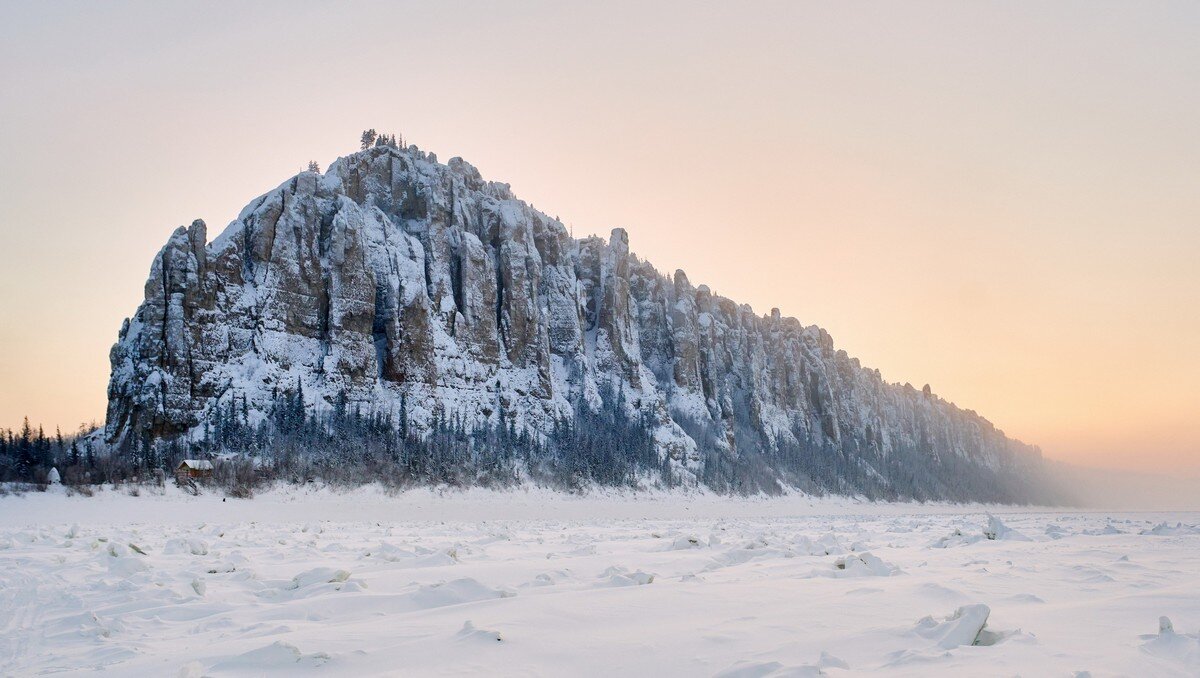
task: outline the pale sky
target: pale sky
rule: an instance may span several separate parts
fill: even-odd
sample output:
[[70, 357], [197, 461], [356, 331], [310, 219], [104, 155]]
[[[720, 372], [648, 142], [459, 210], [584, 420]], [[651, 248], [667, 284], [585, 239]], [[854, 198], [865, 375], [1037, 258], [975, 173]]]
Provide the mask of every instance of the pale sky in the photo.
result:
[[24, 414], [50, 429], [103, 419], [109, 354], [122, 320], [136, 311], [152, 258], [175, 227], [203, 217], [214, 238], [248, 201], [317, 160], [322, 166], [355, 149], [362, 128], [395, 131], [445, 160], [458, 154], [582, 235], [626, 227], [633, 250], [666, 273], [682, 267], [692, 280], [767, 314], [771, 307], [831, 331], [836, 343], [889, 380], [924, 385], [1056, 458], [1108, 468], [1200, 469], [1200, 2], [799, 3], [252, 3], [0, 3], [0, 427], [16, 427]]

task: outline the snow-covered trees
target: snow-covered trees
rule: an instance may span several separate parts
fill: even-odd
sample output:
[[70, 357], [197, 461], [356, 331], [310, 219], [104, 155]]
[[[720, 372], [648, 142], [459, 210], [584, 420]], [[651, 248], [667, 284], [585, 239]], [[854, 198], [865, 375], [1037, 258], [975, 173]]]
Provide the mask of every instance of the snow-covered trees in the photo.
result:
[[58, 430], [53, 437], [46, 435], [42, 427], [33, 428], [26, 416], [19, 431], [9, 429], [0, 431], [0, 482], [19, 482], [40, 484], [46, 482], [52, 469], [56, 466], [65, 470], [82, 467], [86, 460], [81, 450], [88, 443], [82, 442], [87, 429], [81, 426], [80, 432], [66, 437]]
[[[406, 398], [393, 413], [373, 412], [369, 402], [353, 402], [342, 392], [330, 404], [317, 407], [298, 381], [291, 389], [277, 391], [270, 412], [252, 417], [244, 394], [231, 394], [211, 413], [196, 440], [142, 440], [117, 453], [93, 449], [98, 442], [82, 426], [78, 434], [49, 436], [26, 420], [20, 429], [0, 431], [0, 480], [44, 484], [52, 468], [61, 469], [63, 484], [72, 487], [153, 477], [155, 472], [173, 468], [182, 458], [225, 458], [254, 467], [254, 474], [232, 473], [239, 485], [273, 479], [296, 483], [315, 478], [346, 485], [378, 482], [399, 487], [428, 484], [506, 486], [528, 478], [547, 486], [574, 491], [591, 485], [628, 486], [650, 482], [666, 488], [677, 486], [685, 476], [655, 449], [653, 423], [628, 414], [619, 395], [607, 393], [599, 410], [584, 409], [556, 422], [550, 430], [534, 433], [516, 424], [515, 417], [501, 408], [485, 426], [473, 426], [459, 416], [441, 411], [419, 428], [410, 421]], [[991, 469], [954, 455], [939, 457], [918, 445], [895, 446], [886, 456], [846, 435], [839, 448], [796, 428], [793, 442], [758, 440], [750, 430], [737, 430], [734, 453], [725, 446], [715, 427], [678, 418], [700, 448], [699, 481], [717, 492], [735, 494], [778, 493], [787, 485], [818, 493], [855, 494], [877, 499], [934, 499], [1045, 503], [1061, 499], [1056, 489], [1016, 469]]]
[[[650, 428], [612, 403], [596, 412], [584, 411], [560, 422], [543, 437], [518, 428], [501, 412], [494, 424], [470, 429], [461, 417], [437, 412], [423, 436], [409, 426], [403, 400], [398, 423], [392, 414], [364, 412], [361, 403], [350, 403], [343, 392], [338, 394], [331, 407], [319, 414], [307, 403], [299, 383], [295, 389], [277, 394], [270, 416], [255, 424], [247, 419], [236, 395], [215, 412], [201, 439], [186, 446], [177, 443], [160, 443], [159, 463], [171, 466], [181, 458], [231, 455], [257, 459], [262, 476], [301, 482], [312, 477], [342, 484], [377, 482], [393, 485], [433, 484], [498, 486], [515, 484], [520, 477], [531, 477], [544, 484], [564, 489], [577, 489], [588, 485], [631, 486], [639, 475], [653, 476], [661, 469]], [[155, 456], [142, 454], [147, 461]]]
[[[517, 425], [513, 416], [502, 408], [482, 426], [440, 409], [419, 428], [410, 421], [407, 400], [402, 398], [397, 412], [374, 412], [369, 402], [353, 402], [341, 391], [328, 405], [311, 402], [299, 381], [291, 389], [277, 391], [266, 418], [250, 418], [244, 395], [233, 394], [211, 413], [198, 440], [163, 442], [131, 450], [122, 457], [142, 469], [169, 468], [183, 458], [228, 458], [254, 461], [259, 478], [299, 482], [315, 479], [348, 485], [377, 482], [395, 486], [442, 484], [457, 486], [506, 486], [527, 478], [557, 489], [575, 490], [591, 486], [631, 486], [648, 482], [668, 488], [679, 485], [683, 476], [654, 446], [654, 423], [629, 414], [619, 394], [607, 391], [598, 410], [583, 408], [537, 434]], [[932, 500], [1046, 503], [1061, 499], [1058, 490], [1017, 469], [989, 468], [957, 455], [935, 456], [920, 444], [895, 446], [884, 456], [871, 441], [874, 431], [861, 440], [845, 430], [839, 445], [798, 427], [790, 443], [782, 436], [770, 441], [744, 426], [735, 430], [732, 452], [716, 427], [676, 417], [700, 449], [698, 481], [717, 492], [732, 494], [780, 493], [786, 487], [891, 500]]]

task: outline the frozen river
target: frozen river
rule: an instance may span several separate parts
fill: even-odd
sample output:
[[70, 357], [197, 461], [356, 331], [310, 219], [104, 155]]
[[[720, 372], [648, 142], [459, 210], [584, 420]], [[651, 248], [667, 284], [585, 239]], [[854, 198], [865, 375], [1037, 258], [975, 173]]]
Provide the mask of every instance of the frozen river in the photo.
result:
[[1200, 515], [1189, 513], [1040, 512], [980, 507], [873, 505], [842, 500], [600, 497], [572, 498], [545, 493], [387, 494], [272, 493], [250, 500], [184, 496], [171, 489], [164, 496], [107, 493], [88, 499], [53, 493], [0, 497], [0, 675], [106, 671], [106, 675], [202, 676], [305, 675], [765, 676], [856, 675], [1196, 676], [1200, 670]]

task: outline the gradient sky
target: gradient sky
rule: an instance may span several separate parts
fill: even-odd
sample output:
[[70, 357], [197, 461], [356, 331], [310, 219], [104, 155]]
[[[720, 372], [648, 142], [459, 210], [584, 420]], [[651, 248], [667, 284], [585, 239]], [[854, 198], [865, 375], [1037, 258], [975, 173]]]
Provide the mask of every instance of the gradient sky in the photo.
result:
[[123, 318], [135, 312], [152, 258], [175, 226], [203, 217], [214, 237], [246, 203], [316, 160], [323, 166], [354, 148], [364, 127], [395, 131], [445, 160], [459, 154], [529, 202], [572, 225], [577, 236], [627, 227], [633, 250], [666, 272], [683, 267], [692, 279], [766, 314], [772, 307], [829, 330], [839, 345], [890, 380], [924, 385], [1057, 458], [1110, 468], [1200, 468], [1200, 2], [799, 3], [337, 3], [0, 3], [0, 427], [17, 426], [24, 414], [50, 428], [103, 419], [109, 352]]

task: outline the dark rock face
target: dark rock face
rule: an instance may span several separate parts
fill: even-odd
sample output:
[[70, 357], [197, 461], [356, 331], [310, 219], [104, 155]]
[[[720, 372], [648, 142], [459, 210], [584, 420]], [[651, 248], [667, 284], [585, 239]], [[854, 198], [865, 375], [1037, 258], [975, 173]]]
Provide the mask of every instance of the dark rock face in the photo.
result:
[[877, 467], [899, 453], [961, 459], [991, 469], [1018, 467], [1037, 459], [1037, 451], [1007, 438], [985, 419], [910, 386], [889, 384], [835, 347], [827, 332], [773, 312], [765, 317], [690, 282], [682, 270], [667, 278], [630, 253], [627, 233], [617, 228], [609, 239], [572, 239], [563, 225], [516, 199], [505, 184], [483, 181], [477, 170], [457, 157], [445, 165], [417, 149], [378, 147], [338, 159], [325, 175], [304, 172], [256, 200], [209, 245], [203, 221], [175, 231], [152, 265], [142, 306], [124, 325], [112, 350], [106, 437], [112, 443], [173, 437], [195, 432], [217, 406], [235, 397], [259, 417], [281, 391], [301, 387], [313, 408], [329, 407], [341, 393], [365, 411], [398, 413], [402, 393], [413, 427], [427, 426], [436, 409], [477, 425], [496, 424], [501, 411], [535, 431], [607, 397], [619, 397], [630, 412], [652, 423], [660, 449], [680, 469], [699, 470], [704, 450], [739, 457], [787, 447], [870, 460]]

